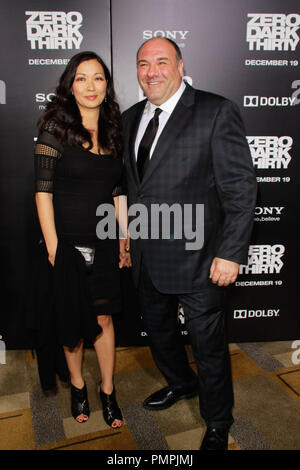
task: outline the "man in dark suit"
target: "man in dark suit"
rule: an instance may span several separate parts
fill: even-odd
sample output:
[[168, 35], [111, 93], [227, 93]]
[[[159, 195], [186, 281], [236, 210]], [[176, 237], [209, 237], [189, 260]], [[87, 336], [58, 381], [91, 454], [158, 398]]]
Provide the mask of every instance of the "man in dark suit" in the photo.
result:
[[[124, 149], [129, 209], [134, 204], [143, 204], [150, 215], [152, 207], [178, 207], [182, 209], [182, 237], [175, 236], [180, 216], [169, 211], [171, 225], [168, 237], [163, 236], [161, 226], [157, 236], [151, 238], [153, 223], [150, 216], [145, 222], [149, 236], [132, 239], [130, 245], [134, 281], [138, 288], [141, 304], [141, 311], [153, 356], [168, 385], [150, 396], [144, 401], [144, 408], [151, 410], [166, 409], [182, 398], [189, 398], [199, 394], [200, 410], [207, 427], [200, 449], [226, 449], [228, 444], [228, 432], [232, 422], [233, 395], [229, 356], [224, 327], [225, 295], [226, 287], [235, 281], [240, 263], [246, 263], [256, 200], [256, 180], [242, 122], [236, 105], [222, 97], [195, 89], [183, 82], [183, 62], [180, 50], [174, 42], [164, 38], [153, 38], [142, 44], [137, 55], [138, 81], [147, 99], [136, 104], [123, 114], [123, 125], [125, 138]], [[198, 373], [198, 377], [189, 366], [177, 319], [178, 302], [182, 304]], [[196, 240], [194, 246], [188, 245], [189, 233], [200, 234], [200, 223], [204, 234], [203, 244]], [[204, 216], [197, 218], [197, 208], [204, 208]], [[187, 207], [194, 209], [185, 218]]]

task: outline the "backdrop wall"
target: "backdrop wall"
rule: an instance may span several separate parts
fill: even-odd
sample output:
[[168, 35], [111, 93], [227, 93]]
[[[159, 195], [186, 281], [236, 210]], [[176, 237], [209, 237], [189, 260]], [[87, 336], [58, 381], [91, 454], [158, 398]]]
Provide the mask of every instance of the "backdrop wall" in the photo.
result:
[[[259, 195], [255, 218], [255, 227], [249, 251], [248, 265], [240, 267], [240, 276], [231, 291], [228, 319], [229, 340], [234, 342], [296, 339], [300, 337], [299, 300], [297, 289], [298, 246], [297, 225], [299, 217], [299, 144], [300, 62], [299, 58], [300, 12], [297, 1], [289, 0], [283, 6], [280, 0], [226, 0], [150, 0], [87, 0], [83, 3], [75, 0], [37, 1], [24, 0], [15, 4], [7, 0], [2, 0], [0, 8], [0, 70], [1, 197], [0, 246], [2, 273], [2, 296], [0, 332], [8, 348], [22, 348], [27, 346], [24, 316], [26, 298], [29, 287], [30, 255], [32, 246], [39, 239], [39, 229], [35, 213], [33, 187], [33, 146], [36, 135], [36, 121], [50, 98], [69, 57], [80, 51], [91, 50], [99, 53], [113, 72], [118, 98], [122, 111], [143, 98], [136, 79], [136, 51], [142, 42], [150, 37], [165, 36], [175, 40], [182, 50], [187, 80], [196, 87], [221, 94], [235, 101], [242, 113], [259, 185]], [[121, 318], [116, 326], [118, 345], [146, 345], [147, 341], [129, 271], [122, 273], [124, 304]], [[184, 311], [179, 310], [179, 321], [185, 337]]]

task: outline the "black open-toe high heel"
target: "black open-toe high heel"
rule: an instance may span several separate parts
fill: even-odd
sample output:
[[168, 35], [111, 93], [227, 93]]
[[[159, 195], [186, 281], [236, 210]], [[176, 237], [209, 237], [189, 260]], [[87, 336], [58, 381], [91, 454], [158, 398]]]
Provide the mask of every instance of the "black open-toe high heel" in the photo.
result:
[[121, 427], [119, 426], [112, 426], [113, 422], [116, 420], [122, 421], [123, 419], [122, 413], [116, 401], [115, 389], [114, 387], [112, 392], [109, 396], [103, 392], [101, 388], [101, 381], [99, 384], [99, 389], [98, 387], [99, 394], [102, 404], [103, 412], [103, 416], [105, 421], [110, 427], [115, 428]]
[[[73, 417], [77, 422], [82, 423], [87, 421], [89, 417], [90, 413], [87, 392], [87, 390], [86, 383], [82, 389], [79, 389], [75, 387], [71, 384], [71, 412]], [[80, 415], [83, 415], [82, 420], [82, 421], [78, 420], [78, 419]]]

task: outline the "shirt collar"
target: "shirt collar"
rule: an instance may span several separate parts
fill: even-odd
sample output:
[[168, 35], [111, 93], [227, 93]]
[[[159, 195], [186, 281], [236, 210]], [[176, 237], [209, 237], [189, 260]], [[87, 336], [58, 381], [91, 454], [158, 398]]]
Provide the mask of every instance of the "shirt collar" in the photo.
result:
[[179, 100], [184, 91], [186, 87], [186, 83], [182, 80], [181, 84], [177, 91], [165, 102], [158, 106], [155, 105], [149, 101], [147, 101], [144, 111], [145, 114], [150, 114], [150, 115], [154, 114], [156, 108], [158, 107], [169, 114], [171, 114]]

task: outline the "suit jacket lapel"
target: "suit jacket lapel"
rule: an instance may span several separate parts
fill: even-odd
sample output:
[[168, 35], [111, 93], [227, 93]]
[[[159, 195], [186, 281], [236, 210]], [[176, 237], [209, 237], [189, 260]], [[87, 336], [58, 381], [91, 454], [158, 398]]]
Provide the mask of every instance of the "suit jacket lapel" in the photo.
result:
[[138, 185], [140, 184], [137, 168], [135, 152], [135, 142], [140, 122], [141, 119], [144, 111], [145, 105], [147, 101], [145, 100], [140, 103], [140, 104], [133, 119], [130, 133], [129, 144], [128, 149], [129, 147], [129, 158], [133, 173], [135, 178]]
[[176, 106], [166, 124], [157, 142], [156, 146], [146, 170], [141, 186], [143, 186], [151, 176], [153, 172], [164, 158], [166, 153], [170, 148], [174, 141], [188, 121], [192, 112], [192, 106], [194, 102], [194, 89], [187, 84], [186, 88]]

